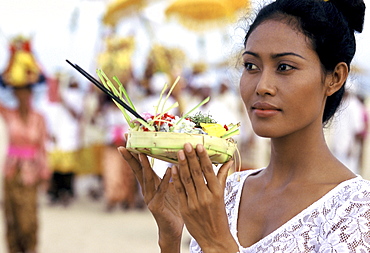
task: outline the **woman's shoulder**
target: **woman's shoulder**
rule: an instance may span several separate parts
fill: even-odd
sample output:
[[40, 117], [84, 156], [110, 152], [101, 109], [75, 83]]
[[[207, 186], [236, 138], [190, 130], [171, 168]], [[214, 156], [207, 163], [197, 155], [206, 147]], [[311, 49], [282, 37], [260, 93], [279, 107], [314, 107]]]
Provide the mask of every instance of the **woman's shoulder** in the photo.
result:
[[9, 113], [10, 112], [14, 111], [14, 109], [6, 106], [2, 104], [1, 103], [0, 101], [0, 114], [5, 115]]
[[370, 192], [370, 181], [365, 179], [364, 178], [360, 176], [356, 176], [356, 177], [344, 181], [337, 186], [338, 189], [342, 191], [350, 192], [354, 194], [357, 192], [362, 192], [362, 191], [366, 192]]
[[341, 183], [321, 199], [314, 204], [315, 210], [323, 214], [335, 214], [332, 218], [339, 221], [343, 223], [349, 222], [353, 219], [356, 220], [362, 217], [367, 217], [366, 219], [370, 222], [370, 216], [368, 215], [370, 211], [370, 181], [364, 179], [360, 177], [356, 177], [345, 181]]
[[244, 180], [249, 176], [253, 174], [255, 174], [263, 170], [265, 168], [260, 168], [258, 169], [251, 169], [240, 171], [235, 172], [228, 176], [228, 181], [234, 181], [236, 180], [242, 182], [240, 181], [244, 181], [241, 179], [245, 179]]
[[265, 168], [261, 168], [259, 169], [252, 169], [235, 172], [228, 176], [226, 183], [226, 195], [230, 194], [232, 192], [238, 191], [243, 184], [246, 179], [249, 176], [257, 173], [264, 169]]
[[345, 203], [349, 204], [354, 203], [361, 203], [370, 206], [370, 181], [362, 178], [361, 176], [357, 176], [356, 178], [353, 178], [343, 182], [336, 187], [337, 191], [335, 195], [333, 195], [333, 198], [337, 198], [343, 202], [343, 204]]

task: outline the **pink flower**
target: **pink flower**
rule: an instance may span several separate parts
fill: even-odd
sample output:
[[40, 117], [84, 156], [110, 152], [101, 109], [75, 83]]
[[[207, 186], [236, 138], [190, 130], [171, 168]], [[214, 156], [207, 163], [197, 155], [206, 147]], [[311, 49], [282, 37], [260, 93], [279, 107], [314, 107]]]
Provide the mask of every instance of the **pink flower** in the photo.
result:
[[154, 118], [153, 117], [153, 115], [147, 112], [144, 112], [141, 116], [146, 120]]

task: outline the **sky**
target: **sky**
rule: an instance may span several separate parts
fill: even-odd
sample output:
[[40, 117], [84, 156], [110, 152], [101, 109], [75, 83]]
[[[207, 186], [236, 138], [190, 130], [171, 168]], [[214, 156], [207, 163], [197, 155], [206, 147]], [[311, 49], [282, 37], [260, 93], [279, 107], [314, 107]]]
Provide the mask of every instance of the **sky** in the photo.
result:
[[[64, 60], [68, 59], [93, 72], [96, 66], [96, 57], [103, 48], [103, 40], [109, 29], [102, 24], [101, 20], [109, 0], [0, 0], [0, 70], [4, 68], [8, 60], [8, 41], [15, 35], [22, 34], [33, 37], [33, 49], [39, 62], [48, 76], [58, 71], [70, 68]], [[210, 62], [216, 63], [224, 60], [234, 51], [241, 46], [243, 36], [234, 24], [219, 31], [206, 32], [202, 36], [205, 42], [203, 47], [199, 46], [199, 34], [185, 29], [175, 22], [166, 20], [164, 10], [169, 0], [156, 0], [151, 6], [144, 10], [142, 15], [150, 21], [149, 29], [140, 20], [136, 14], [122, 20], [117, 27], [117, 34], [124, 36], [130, 34], [136, 34], [138, 48], [133, 58], [135, 69], [138, 75], [142, 73], [146, 55], [152, 43], [159, 42], [171, 46], [180, 46], [193, 61], [206, 59]], [[357, 53], [353, 63], [363, 70], [363, 74], [357, 77], [370, 94], [370, 6], [365, 17], [365, 24], [363, 33], [357, 35]], [[370, 1], [364, 0], [370, 5]]]

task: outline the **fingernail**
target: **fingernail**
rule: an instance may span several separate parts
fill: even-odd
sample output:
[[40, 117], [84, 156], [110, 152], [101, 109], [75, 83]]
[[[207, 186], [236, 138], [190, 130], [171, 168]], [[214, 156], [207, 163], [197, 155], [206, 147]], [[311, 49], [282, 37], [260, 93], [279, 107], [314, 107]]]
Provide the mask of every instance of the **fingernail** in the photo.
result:
[[193, 148], [192, 147], [190, 143], [186, 143], [185, 145], [185, 149], [189, 154], [191, 152]]
[[124, 151], [124, 147], [121, 146], [117, 148], [118, 151], [123, 157], [124, 158], [126, 159], [127, 157], [126, 153], [121, 153]]
[[[177, 173], [177, 167], [176, 166], [172, 166], [171, 169], [171, 173], [172, 175], [176, 175]], [[172, 179], [172, 178], [171, 177], [171, 179]]]
[[180, 160], [185, 160], [185, 155], [183, 151], [184, 150], [180, 150], [178, 153], [178, 156]]
[[203, 145], [197, 145], [197, 151], [199, 152], [203, 152], [204, 148]]

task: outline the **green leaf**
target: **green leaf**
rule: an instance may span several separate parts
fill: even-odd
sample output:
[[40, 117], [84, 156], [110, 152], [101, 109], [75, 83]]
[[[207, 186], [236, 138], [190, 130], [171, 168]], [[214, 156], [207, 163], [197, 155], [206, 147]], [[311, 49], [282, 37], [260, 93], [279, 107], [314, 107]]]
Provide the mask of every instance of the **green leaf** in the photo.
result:
[[172, 92], [179, 81], [180, 77], [177, 77], [175, 81], [171, 87], [168, 93], [167, 94], [167, 95], [162, 106], [162, 111], [163, 113], [163, 109], [165, 105], [165, 104], [172, 93]]
[[165, 82], [164, 86], [161, 91], [158, 103], [156, 107], [155, 114], [156, 116], [159, 112], [160, 114], [159, 110], [160, 106], [163, 96], [164, 93], [167, 89], [168, 84], [166, 83]]
[[142, 120], [139, 118], [135, 119], [138, 121], [147, 128], [151, 131], [155, 131], [156, 130], [155, 127]]
[[[113, 84], [108, 78], [102, 70], [97, 70], [96, 73], [97, 73], [99, 78], [103, 84], [106, 88], [113, 92], [113, 94], [119, 97], [125, 102], [124, 100], [117, 90]], [[130, 128], [134, 127], [134, 123], [132, 123], [132, 119], [127, 112], [126, 109], [114, 100], [112, 98], [112, 100], [121, 111], [122, 112], [127, 123], [130, 127]]]
[[233, 131], [229, 131], [224, 135], [219, 138], [225, 138], [223, 139], [228, 138], [229, 138], [235, 135], [237, 135], [241, 132], [239, 131], [241, 130], [237, 129]]
[[210, 98], [211, 97], [208, 97], [205, 99], [192, 109], [187, 113], [182, 116], [177, 122], [176, 125], [177, 125], [185, 118], [195, 110], [206, 103], [209, 102]]
[[115, 75], [113, 78], [119, 86], [120, 91], [122, 91], [126, 99], [126, 100], [132, 109], [136, 111], [135, 107], [128, 95], [128, 94], [122, 83], [120, 81]]

